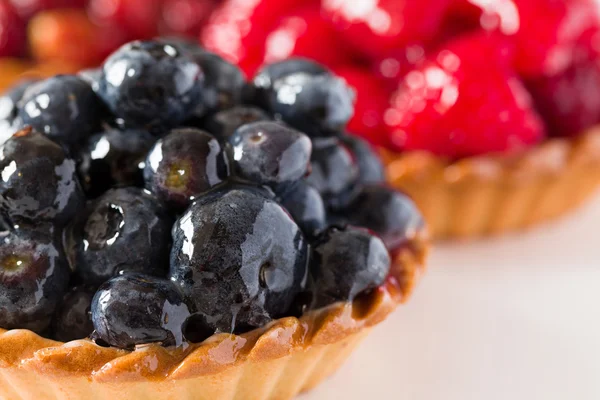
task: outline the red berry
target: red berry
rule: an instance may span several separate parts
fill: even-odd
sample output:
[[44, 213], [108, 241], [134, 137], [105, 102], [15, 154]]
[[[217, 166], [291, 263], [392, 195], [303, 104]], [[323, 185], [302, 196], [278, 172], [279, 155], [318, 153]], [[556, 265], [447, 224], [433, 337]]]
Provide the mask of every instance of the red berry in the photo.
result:
[[354, 118], [348, 123], [348, 130], [366, 138], [373, 143], [378, 144], [384, 144], [385, 140], [385, 128], [383, 118], [384, 113], [387, 107], [389, 97], [391, 93], [379, 79], [375, 78], [370, 70], [357, 67], [347, 66], [334, 69], [335, 73], [346, 80], [349, 85], [354, 88], [356, 94]]
[[[252, 76], [263, 60], [265, 48], [265, 40], [269, 31], [273, 28], [279, 16], [307, 2], [303, 0], [224, 0], [214, 12], [200, 35], [202, 44], [209, 50], [217, 53], [230, 61], [239, 65], [248, 76]], [[309, 0], [308, 2], [314, 2], [317, 0]]]
[[545, 120], [550, 134], [554, 136], [574, 136], [600, 122], [600, 69], [600, 30], [595, 30], [586, 35], [584, 41], [574, 54], [574, 62], [568, 69], [561, 73], [550, 77], [540, 77], [529, 81], [528, 85], [538, 109]]
[[263, 63], [270, 63], [294, 56], [309, 58], [327, 66], [332, 67], [338, 65], [350, 63], [348, 52], [344, 47], [344, 43], [340, 41], [337, 33], [330, 24], [322, 19], [318, 9], [310, 7], [302, 9], [283, 17], [271, 32], [266, 37]]
[[11, 0], [16, 10], [26, 21], [41, 11], [60, 8], [84, 8], [88, 0]]
[[165, 0], [162, 9], [162, 17], [160, 25], [160, 32], [166, 34], [173, 34], [196, 37], [200, 32], [201, 28], [205, 23], [216, 6], [215, 0]]
[[100, 25], [107, 26], [120, 26], [131, 38], [140, 39], [148, 39], [158, 35], [158, 22], [160, 17], [162, 0], [90, 0], [88, 8], [91, 18]]
[[6, 57], [19, 56], [24, 52], [25, 48], [26, 26], [8, 0], [0, 0], [0, 57]]
[[378, 57], [382, 54], [409, 44], [430, 42], [435, 39], [438, 30], [451, 0], [323, 0], [322, 7], [325, 17], [337, 27], [348, 42], [366, 54]]
[[423, 63], [406, 75], [397, 92], [392, 96], [390, 108], [386, 111], [385, 120], [390, 130], [391, 147], [402, 150], [428, 150], [437, 155], [458, 158], [493, 152], [512, 152], [537, 143], [544, 137], [543, 123], [531, 107], [531, 98], [520, 81], [507, 65], [510, 58], [498, 46], [499, 40], [490, 40], [487, 34], [479, 33], [459, 38], [448, 43], [444, 48], [428, 57]]
[[424, 60], [426, 54], [426, 50], [422, 45], [414, 44], [394, 51], [389, 54], [378, 59], [374, 64], [374, 71], [377, 76], [389, 82], [388, 83], [394, 86], [404, 77], [406, 73], [413, 69], [413, 68]]

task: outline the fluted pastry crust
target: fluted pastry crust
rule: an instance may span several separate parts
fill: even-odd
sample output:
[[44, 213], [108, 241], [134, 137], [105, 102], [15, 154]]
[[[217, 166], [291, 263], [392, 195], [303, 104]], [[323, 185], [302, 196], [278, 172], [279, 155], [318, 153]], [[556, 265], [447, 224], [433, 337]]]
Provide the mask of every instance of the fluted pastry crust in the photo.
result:
[[406, 192], [417, 202], [428, 223], [433, 238], [460, 238], [494, 234], [520, 229], [560, 216], [580, 205], [592, 195], [600, 185], [600, 125], [574, 139], [566, 138], [551, 139], [538, 146], [517, 155], [487, 155], [448, 162], [427, 152], [413, 151], [402, 154], [382, 150], [389, 181], [393, 186]]
[[394, 263], [388, 280], [375, 291], [350, 303], [340, 303], [324, 309], [309, 312], [299, 319], [291, 317], [281, 319], [264, 328], [241, 335], [215, 335], [203, 343], [192, 345], [185, 349], [166, 349], [158, 345], [141, 346], [132, 351], [100, 347], [88, 339], [62, 343], [43, 338], [28, 330], [0, 330], [0, 398], [7, 400], [94, 400], [98, 399], [157, 400], [234, 400], [279, 400], [292, 398], [299, 393], [315, 386], [338, 368], [373, 326], [385, 319], [396, 307], [407, 299], [424, 267], [428, 249], [427, 231], [419, 233], [394, 255]]

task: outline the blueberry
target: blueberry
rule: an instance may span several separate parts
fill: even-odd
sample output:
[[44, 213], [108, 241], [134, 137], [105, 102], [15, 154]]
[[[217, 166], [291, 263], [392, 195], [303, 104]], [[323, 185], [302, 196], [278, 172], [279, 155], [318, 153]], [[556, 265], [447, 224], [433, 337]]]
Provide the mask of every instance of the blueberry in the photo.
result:
[[60, 246], [56, 242], [53, 234], [36, 230], [25, 230], [21, 229], [15, 232], [5, 232], [0, 239], [0, 327], [7, 329], [28, 329], [40, 333], [48, 327], [57, 305], [68, 287], [70, 271]]
[[303, 289], [307, 272], [308, 246], [302, 232], [286, 211], [277, 203], [252, 190], [234, 189], [227, 192], [198, 198], [174, 226], [170, 278], [179, 285], [194, 304], [197, 318], [203, 320], [211, 329], [223, 332], [238, 332], [262, 326], [274, 319], [286, 315], [296, 295]]
[[344, 144], [348, 147], [355, 157], [359, 170], [359, 182], [362, 184], [379, 184], [385, 182], [385, 172], [383, 164], [378, 156], [369, 144], [364, 140], [354, 136], [344, 136], [340, 138], [343, 144]]
[[329, 209], [337, 210], [345, 206], [351, 200], [357, 189], [357, 185], [359, 176], [359, 168], [353, 155], [346, 146], [342, 144], [340, 140], [336, 138], [329, 138], [325, 139], [317, 139], [313, 140], [313, 150], [311, 160], [311, 173], [307, 178], [307, 182], [315, 188], [322, 196]]
[[322, 75], [330, 73], [327, 69], [314, 61], [302, 58], [290, 58], [285, 60], [269, 64], [259, 70], [252, 81], [252, 96], [254, 101], [262, 107], [268, 107], [268, 103], [269, 94], [273, 88], [274, 83], [278, 80], [295, 73], [304, 73], [310, 75]]
[[354, 111], [354, 93], [344, 80], [330, 74], [312, 75], [305, 73], [295, 73], [274, 81], [272, 89], [268, 94], [268, 104], [267, 108], [276, 118], [282, 120], [293, 127], [302, 131], [312, 137], [319, 137], [337, 135], [345, 126], [352, 116]]
[[113, 129], [92, 136], [80, 154], [79, 174], [83, 186], [88, 196], [95, 198], [115, 186], [135, 186], [144, 187], [143, 175], [144, 162], [148, 153], [156, 141], [155, 137], [146, 131], [133, 129], [122, 131]]
[[158, 141], [149, 154], [145, 164], [144, 175], [146, 187], [159, 198], [175, 210], [184, 210], [197, 195], [224, 181], [228, 176], [228, 168], [227, 159], [218, 141], [212, 136], [204, 131], [188, 128], [174, 130], [165, 137]]
[[218, 112], [208, 118], [205, 123], [205, 128], [222, 142], [228, 142], [229, 139], [240, 126], [254, 122], [271, 120], [268, 114], [259, 108], [248, 106], [236, 106], [236, 107]]
[[280, 201], [281, 205], [289, 212], [306, 236], [312, 237], [325, 228], [327, 221], [327, 214], [323, 200], [318, 191], [308, 184], [303, 179], [294, 185], [281, 196]]
[[200, 116], [221, 110], [230, 108], [241, 103], [243, 90], [246, 83], [245, 77], [242, 71], [236, 66], [216, 54], [200, 49], [191, 54], [191, 58], [202, 68], [206, 78], [201, 105], [194, 112], [195, 116]]
[[201, 101], [204, 78], [201, 68], [177, 47], [172, 45], [149, 41], [136, 41], [123, 46], [110, 56], [103, 65], [103, 74], [98, 92], [114, 115], [123, 120], [126, 126], [144, 128], [153, 132], [161, 133], [167, 128], [176, 126], [188, 118]]
[[54, 340], [65, 342], [86, 338], [93, 332], [94, 328], [91, 319], [90, 308], [91, 310], [91, 302], [95, 292], [91, 287], [81, 286], [73, 288], [65, 294], [63, 298], [56, 314], [53, 319], [52, 328]]
[[233, 167], [237, 176], [258, 184], [276, 186], [293, 183], [306, 175], [309, 168], [312, 145], [310, 139], [302, 133], [275, 122], [257, 122], [241, 126], [229, 140], [233, 155]]
[[92, 89], [96, 92], [99, 90], [101, 78], [102, 78], [103, 72], [102, 68], [92, 68], [83, 70], [78, 73], [79, 78], [80, 78], [89, 84]]
[[65, 242], [71, 264], [84, 283], [92, 285], [99, 285], [119, 273], [124, 272], [140, 272], [160, 276], [165, 275], [168, 268], [168, 261], [171, 238], [170, 233], [172, 221], [157, 200], [143, 190], [136, 188], [111, 189], [102, 196], [89, 204], [86, 210], [77, 217], [67, 231]]
[[389, 250], [395, 250], [424, 226], [424, 221], [415, 203], [405, 194], [382, 185], [368, 185], [360, 193], [344, 211], [344, 216], [351, 224], [365, 227], [377, 233], [384, 241]]
[[349, 227], [342, 229], [334, 227], [324, 232], [315, 245], [312, 253], [311, 268], [311, 274], [314, 284], [315, 306], [322, 307], [340, 301], [351, 301], [358, 295], [364, 292], [375, 288], [383, 283], [390, 270], [391, 262], [389, 253], [381, 239], [370, 234], [368, 230], [360, 228]]
[[0, 144], [5, 142], [7, 140], [17, 131], [20, 124], [17, 120], [19, 111], [18, 104], [27, 88], [37, 81], [32, 80], [24, 80], [12, 87], [1, 96], [0, 97]]
[[101, 286], [93, 298], [91, 307], [92, 319], [95, 330], [93, 337], [99, 339], [112, 346], [127, 349], [133, 349], [136, 345], [160, 342], [164, 346], [180, 346], [184, 344], [183, 330], [186, 322], [190, 315], [190, 311], [176, 287], [170, 281], [163, 279], [141, 274], [127, 274], [112, 279]]
[[70, 75], [58, 75], [37, 83], [31, 86], [26, 90], [20, 103], [19, 119], [23, 126], [29, 125], [40, 132], [45, 134], [53, 140], [69, 149], [73, 150], [86, 141], [89, 136], [98, 129], [102, 116], [102, 104], [88, 83], [78, 77]]
[[84, 202], [84, 197], [76, 175], [76, 165], [74, 161], [68, 158], [62, 148], [43, 135], [29, 128], [25, 128], [17, 133], [0, 147], [0, 171], [2, 178], [0, 182], [0, 207], [13, 222], [18, 223], [25, 221], [31, 222], [50, 221], [60, 224], [66, 223]]

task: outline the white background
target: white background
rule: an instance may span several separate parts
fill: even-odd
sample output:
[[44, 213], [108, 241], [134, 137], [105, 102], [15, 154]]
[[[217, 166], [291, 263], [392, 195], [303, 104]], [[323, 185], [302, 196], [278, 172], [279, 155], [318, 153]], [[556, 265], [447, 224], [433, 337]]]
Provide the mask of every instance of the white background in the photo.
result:
[[545, 225], [524, 233], [466, 243], [453, 243], [437, 246], [429, 263], [429, 270], [410, 302], [401, 308], [373, 332], [336, 375], [310, 394], [302, 396], [301, 400], [328, 400], [333, 399], [356, 400], [394, 399], [405, 400], [555, 400], [600, 400], [600, 197], [584, 208], [557, 222]]

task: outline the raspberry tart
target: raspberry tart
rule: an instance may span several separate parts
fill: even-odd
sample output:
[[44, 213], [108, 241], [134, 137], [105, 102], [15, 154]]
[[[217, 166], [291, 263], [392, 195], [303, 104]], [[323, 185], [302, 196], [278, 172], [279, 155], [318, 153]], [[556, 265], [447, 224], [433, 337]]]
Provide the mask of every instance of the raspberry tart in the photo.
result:
[[435, 237], [471, 237], [517, 229], [563, 214], [586, 200], [600, 183], [600, 134], [596, 127], [600, 122], [600, 23], [598, 2], [591, 0], [433, 0], [411, 1], [383, 0], [364, 1], [354, 0], [263, 0], [242, 5], [236, 0], [224, 0], [201, 33], [201, 41], [209, 48], [235, 62], [253, 77], [261, 63], [294, 56], [314, 58], [325, 64], [356, 90], [355, 113], [347, 128], [382, 149], [390, 184], [410, 194], [421, 208]]
[[[289, 60], [265, 66], [250, 85], [237, 67], [193, 44], [172, 38], [127, 43], [108, 58], [100, 69], [19, 84], [3, 96], [0, 203], [3, 242], [0, 248], [0, 397], [7, 399], [85, 399], [89, 398], [164, 399], [288, 399], [313, 387], [335, 371], [371, 329], [408, 298], [424, 267], [428, 246], [427, 231], [416, 205], [406, 195], [385, 185], [382, 163], [364, 140], [346, 135], [344, 128], [353, 113], [353, 92], [344, 81], [319, 64], [306, 60]], [[244, 102], [248, 98], [260, 100], [262, 109]]]

